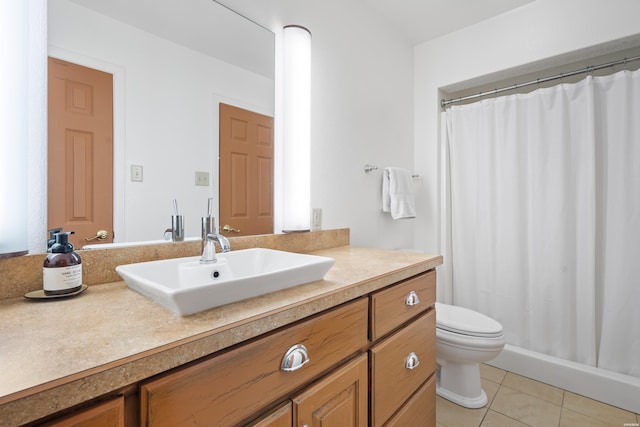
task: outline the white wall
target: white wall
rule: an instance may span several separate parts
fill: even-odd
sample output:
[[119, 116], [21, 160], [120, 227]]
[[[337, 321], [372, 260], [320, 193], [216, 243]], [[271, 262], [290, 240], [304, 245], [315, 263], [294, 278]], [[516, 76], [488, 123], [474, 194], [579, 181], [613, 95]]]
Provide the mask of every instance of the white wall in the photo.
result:
[[520, 74], [524, 74], [540, 60], [558, 66], [569, 57], [577, 61], [576, 52], [580, 51], [579, 55], [589, 55], [589, 50], [603, 54], [601, 44], [608, 43], [607, 50], [624, 45], [623, 39], [634, 38], [640, 33], [640, 2], [633, 0], [586, 1], [580, 0], [537, 0], [524, 6], [489, 20], [415, 47], [415, 168], [424, 178], [424, 194], [417, 198], [419, 210], [426, 213], [416, 223], [416, 248], [429, 252], [439, 252], [438, 221], [438, 184], [439, 103], [438, 92], [439, 88], [459, 86], [493, 73], [503, 73], [507, 70], [518, 68]]
[[[128, 26], [65, 0], [50, 0], [49, 5], [49, 55], [113, 73], [115, 81], [114, 97], [115, 213], [114, 224], [116, 241], [134, 241], [160, 239], [165, 229], [170, 227], [173, 197], [177, 199], [180, 211], [185, 217], [185, 235], [200, 236], [200, 217], [206, 214], [208, 196], [217, 199], [217, 161], [218, 115], [216, 101], [228, 102], [266, 114], [274, 114], [274, 81]], [[210, 172], [210, 186], [195, 186], [194, 171]], [[140, 183], [130, 181], [130, 165], [142, 165], [144, 181]]]
[[[407, 248], [412, 247], [414, 219], [395, 221], [381, 211], [381, 193], [382, 169], [386, 166], [413, 168], [413, 47], [386, 24], [360, 6], [358, 2], [338, 0], [273, 0], [269, 1], [221, 0], [226, 4], [248, 17], [270, 28], [276, 33], [278, 49], [282, 25], [295, 24], [307, 27], [312, 34], [312, 134], [311, 205], [323, 209], [323, 229], [349, 227], [351, 231], [351, 244], [356, 245], [390, 248]], [[379, 170], [365, 175], [363, 168], [365, 163], [376, 164]]]
[[47, 157], [43, 147], [46, 112], [44, 107], [46, 79], [46, 59], [43, 53], [46, 49], [46, 0], [34, 0], [29, 2], [3, 2], [0, 6], [0, 54], [2, 58], [0, 65], [0, 155], [0, 198], [2, 205], [0, 209], [0, 254], [19, 253], [28, 249], [38, 232], [44, 232], [44, 226], [39, 230], [31, 230], [28, 226], [27, 217], [43, 218], [45, 209], [27, 192], [30, 185], [41, 187], [45, 184], [44, 175], [38, 168], [32, 168], [27, 159]]

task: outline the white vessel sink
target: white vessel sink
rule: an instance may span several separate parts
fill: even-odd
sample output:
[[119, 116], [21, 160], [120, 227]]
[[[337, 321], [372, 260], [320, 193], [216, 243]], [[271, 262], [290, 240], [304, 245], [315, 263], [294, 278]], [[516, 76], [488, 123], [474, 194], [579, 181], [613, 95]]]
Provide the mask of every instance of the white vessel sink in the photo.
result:
[[200, 256], [138, 263], [118, 266], [116, 270], [130, 288], [172, 310], [177, 314], [184, 316], [199, 312], [214, 307], [314, 281], [321, 280], [334, 263], [332, 258], [260, 248], [254, 248], [217, 254], [217, 262], [210, 264], [199, 264]]

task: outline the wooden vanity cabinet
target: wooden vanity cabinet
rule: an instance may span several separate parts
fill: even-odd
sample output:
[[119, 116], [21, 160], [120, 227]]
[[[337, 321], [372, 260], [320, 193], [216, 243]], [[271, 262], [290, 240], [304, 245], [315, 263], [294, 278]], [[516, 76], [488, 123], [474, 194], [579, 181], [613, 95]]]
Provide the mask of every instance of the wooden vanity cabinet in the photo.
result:
[[[174, 371], [144, 384], [140, 388], [142, 426], [170, 426], [186, 424], [217, 426], [245, 425], [258, 426], [309, 426], [316, 425], [365, 427], [389, 425], [418, 426], [435, 425], [435, 392], [433, 385], [435, 366], [435, 270], [401, 282], [321, 314], [185, 368]], [[281, 365], [287, 350], [303, 345], [307, 354], [294, 357], [310, 360], [298, 370], [283, 373]], [[261, 417], [262, 410], [278, 402], [286, 402]]]
[[[376, 427], [385, 425], [420, 426], [428, 426], [435, 425], [435, 390], [425, 386], [428, 381], [433, 382], [436, 365], [435, 328], [435, 298], [436, 276], [435, 271], [431, 271], [372, 294], [371, 299], [370, 335], [373, 342], [369, 352], [371, 371], [370, 379], [371, 401], [370, 424]], [[423, 414], [427, 414], [428, 418], [424, 419]], [[404, 424], [397, 424], [401, 419]]]
[[[131, 387], [135, 392], [127, 400], [121, 397], [84, 408], [52, 425], [103, 426], [175, 426], [179, 425], [277, 427], [329, 426], [348, 427], [383, 426], [412, 427], [435, 426], [435, 271], [429, 271], [249, 341], [201, 360], [162, 374]], [[284, 360], [300, 369], [282, 370]]]

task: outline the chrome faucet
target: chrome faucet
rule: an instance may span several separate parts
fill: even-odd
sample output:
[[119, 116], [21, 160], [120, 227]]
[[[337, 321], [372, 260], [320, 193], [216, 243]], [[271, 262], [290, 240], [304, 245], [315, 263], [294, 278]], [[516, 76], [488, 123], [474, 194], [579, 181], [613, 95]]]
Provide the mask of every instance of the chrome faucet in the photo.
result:
[[217, 242], [220, 246], [222, 254], [223, 253], [231, 252], [230, 244], [227, 238], [219, 234], [215, 233], [210, 233], [206, 235], [206, 239], [204, 247], [200, 261], [200, 263], [205, 264], [214, 263], [217, 261], [215, 249], [215, 242]]

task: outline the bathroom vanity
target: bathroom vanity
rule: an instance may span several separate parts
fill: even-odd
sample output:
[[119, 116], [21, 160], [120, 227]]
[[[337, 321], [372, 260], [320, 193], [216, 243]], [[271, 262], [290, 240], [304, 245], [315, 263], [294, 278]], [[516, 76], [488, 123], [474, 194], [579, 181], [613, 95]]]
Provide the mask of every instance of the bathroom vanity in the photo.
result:
[[14, 298], [0, 300], [0, 329], [2, 336], [3, 381], [0, 387], [0, 425], [18, 425], [36, 422], [57, 425], [207, 425], [298, 426], [313, 425], [321, 419], [334, 425], [375, 426], [435, 425], [435, 267], [443, 262], [440, 256], [366, 248], [344, 245], [314, 250], [310, 253], [334, 258], [337, 262], [322, 280], [216, 308], [183, 318], [127, 288], [121, 281], [91, 286], [81, 297], [53, 302], [33, 303]]

